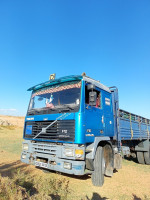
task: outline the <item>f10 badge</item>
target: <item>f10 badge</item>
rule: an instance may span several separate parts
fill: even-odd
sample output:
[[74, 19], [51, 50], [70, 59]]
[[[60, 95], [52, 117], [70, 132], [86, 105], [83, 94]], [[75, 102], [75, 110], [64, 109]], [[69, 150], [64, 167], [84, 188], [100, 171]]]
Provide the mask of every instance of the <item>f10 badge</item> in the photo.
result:
[[68, 130], [62, 130], [62, 134], [63, 133], [67, 134]]

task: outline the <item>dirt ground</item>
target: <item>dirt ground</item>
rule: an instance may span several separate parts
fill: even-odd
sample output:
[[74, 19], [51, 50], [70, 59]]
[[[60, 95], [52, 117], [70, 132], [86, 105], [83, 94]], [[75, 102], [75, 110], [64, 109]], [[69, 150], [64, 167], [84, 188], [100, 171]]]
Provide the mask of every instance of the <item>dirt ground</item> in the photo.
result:
[[[92, 185], [90, 176], [77, 177], [63, 174], [59, 174], [51, 171], [51, 172], [46, 173], [39, 169], [32, 166], [21, 163], [20, 158], [21, 151], [22, 145], [22, 138], [23, 128], [20, 128], [0, 127], [0, 172], [3, 177], [11, 177], [12, 172], [16, 169], [19, 168], [25, 172], [29, 172], [30, 176], [47, 177], [55, 177], [56, 179], [62, 177], [69, 181], [69, 185], [71, 192], [68, 197], [69, 200], [72, 199], [79, 200], [84, 199], [89, 200], [98, 200], [102, 199], [103, 200], [107, 199], [118, 200], [128, 200], [132, 199], [137, 200], [146, 200], [150, 199], [150, 166], [146, 165], [141, 165], [136, 163], [136, 160], [123, 160], [123, 165], [121, 170], [115, 172], [112, 178], [105, 177], [105, 181], [104, 186], [100, 188]], [[5, 117], [13, 121], [21, 127], [23, 124], [23, 118], [11, 117]]]

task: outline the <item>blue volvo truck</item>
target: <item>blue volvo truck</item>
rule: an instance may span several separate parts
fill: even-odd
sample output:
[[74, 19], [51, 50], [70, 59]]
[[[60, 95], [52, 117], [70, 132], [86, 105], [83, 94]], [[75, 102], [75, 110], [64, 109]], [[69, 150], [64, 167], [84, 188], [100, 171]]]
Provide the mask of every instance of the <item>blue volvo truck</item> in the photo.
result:
[[57, 79], [53, 79], [30, 88], [29, 91], [32, 91], [31, 97], [25, 120], [23, 138], [24, 138], [21, 157], [21, 161], [25, 163], [34, 165], [38, 167], [46, 169], [50, 171], [52, 170], [68, 174], [80, 175], [91, 174], [92, 183], [96, 186], [102, 186], [104, 182], [104, 176], [112, 176], [114, 169], [118, 169], [121, 168], [122, 156], [132, 156], [137, 157], [138, 162], [141, 164], [150, 164], [150, 142], [149, 138], [150, 126], [150, 120], [123, 110], [119, 109], [118, 89], [115, 87], [107, 87], [95, 80], [83, 74], [80, 76], [68, 76]]

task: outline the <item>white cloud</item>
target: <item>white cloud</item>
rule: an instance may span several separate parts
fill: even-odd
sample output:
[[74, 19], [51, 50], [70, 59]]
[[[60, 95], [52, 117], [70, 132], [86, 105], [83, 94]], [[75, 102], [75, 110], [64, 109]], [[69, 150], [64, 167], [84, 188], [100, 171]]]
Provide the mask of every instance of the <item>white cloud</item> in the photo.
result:
[[12, 116], [17, 115], [18, 115], [18, 110], [13, 108], [10, 108], [6, 109], [0, 108], [0, 114], [3, 115], [14, 115]]

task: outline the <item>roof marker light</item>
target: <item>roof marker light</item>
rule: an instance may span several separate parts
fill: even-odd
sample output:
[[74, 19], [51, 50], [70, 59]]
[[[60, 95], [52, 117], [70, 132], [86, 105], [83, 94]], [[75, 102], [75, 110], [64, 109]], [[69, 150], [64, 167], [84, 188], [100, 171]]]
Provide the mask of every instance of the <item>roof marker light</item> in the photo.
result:
[[49, 78], [49, 80], [55, 80], [55, 78], [56, 74], [54, 73], [55, 74], [51, 74]]

